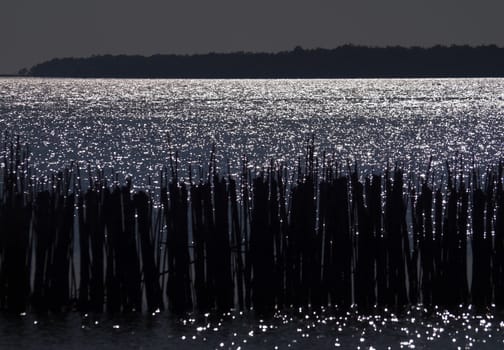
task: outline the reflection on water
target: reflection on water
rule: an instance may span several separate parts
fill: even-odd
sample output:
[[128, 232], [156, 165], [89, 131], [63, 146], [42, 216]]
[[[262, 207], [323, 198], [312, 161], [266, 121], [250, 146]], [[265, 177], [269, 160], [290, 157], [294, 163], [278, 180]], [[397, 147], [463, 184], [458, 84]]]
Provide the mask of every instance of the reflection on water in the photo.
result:
[[0, 317], [0, 348], [50, 349], [55, 347], [81, 349], [107, 348], [112, 349], [149, 349], [175, 347], [179, 349], [327, 349], [331, 348], [352, 349], [468, 349], [501, 348], [504, 344], [504, 315], [497, 314], [492, 310], [477, 312], [468, 307], [462, 307], [452, 313], [435, 309], [429, 311], [419, 307], [413, 307], [398, 314], [394, 314], [382, 309], [374, 315], [361, 315], [355, 310], [344, 312], [329, 308], [316, 311], [299, 309], [276, 313], [271, 317], [260, 317], [252, 313], [232, 312], [221, 315], [208, 314], [179, 317], [169, 316], [165, 313], [150, 315], [80, 315], [76, 313], [48, 316], [33, 315]]

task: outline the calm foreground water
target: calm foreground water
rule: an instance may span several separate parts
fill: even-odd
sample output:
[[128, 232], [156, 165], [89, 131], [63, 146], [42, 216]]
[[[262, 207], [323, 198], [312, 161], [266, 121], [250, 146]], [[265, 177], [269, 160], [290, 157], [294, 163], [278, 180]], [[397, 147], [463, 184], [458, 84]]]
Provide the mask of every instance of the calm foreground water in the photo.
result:
[[[154, 186], [159, 172], [167, 163], [170, 148], [178, 150], [184, 166], [190, 163], [203, 165], [208, 161], [211, 144], [215, 145], [222, 165], [229, 159], [232, 174], [239, 172], [241, 156], [245, 155], [259, 168], [273, 158], [294, 166], [307, 138], [314, 136], [317, 147], [341, 161], [348, 159], [381, 170], [389, 160], [402, 162], [406, 168], [420, 174], [425, 171], [430, 156], [438, 169], [446, 161], [460, 159], [469, 166], [473, 161], [483, 166], [493, 164], [503, 158], [504, 130], [504, 79], [338, 80], [138, 80], [0, 79], [0, 130], [18, 135], [32, 146], [32, 164], [38, 175], [47, 174], [75, 161], [82, 165], [115, 170], [124, 175], [132, 175], [136, 187], [145, 187], [152, 175]], [[477, 311], [464, 307], [454, 313], [413, 308], [396, 315], [381, 310], [372, 316], [334, 310], [291, 310], [263, 319], [251, 314], [201, 315], [178, 318], [166, 312], [156, 315], [84, 316], [75, 312], [52, 316], [0, 314], [0, 348], [61, 348], [90, 349], [104, 347], [116, 349], [133, 348], [256, 348], [378, 348], [500, 348], [504, 346], [504, 316], [492, 310]]]
[[331, 348], [352, 349], [497, 349], [504, 347], [504, 316], [491, 311], [479, 313], [464, 307], [454, 313], [437, 310], [428, 311], [415, 307], [395, 315], [383, 310], [373, 315], [359, 315], [356, 311], [342, 312], [328, 309], [315, 311], [301, 310], [291, 310], [263, 318], [256, 315], [233, 312], [222, 315], [209, 314], [177, 318], [164, 313], [153, 315], [118, 315], [113, 317], [104, 315], [81, 315], [74, 313], [52, 316], [27, 315], [23, 316], [0, 316], [0, 348], [45, 349], [59, 348], [64, 349], [162, 349], [166, 348], [191, 349], [327, 349]]

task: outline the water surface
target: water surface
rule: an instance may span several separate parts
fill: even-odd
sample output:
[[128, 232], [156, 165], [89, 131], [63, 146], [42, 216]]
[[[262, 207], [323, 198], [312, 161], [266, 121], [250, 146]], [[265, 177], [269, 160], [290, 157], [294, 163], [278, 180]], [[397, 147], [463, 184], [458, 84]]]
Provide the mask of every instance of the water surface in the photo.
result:
[[[229, 159], [231, 173], [239, 172], [241, 156], [246, 155], [258, 168], [273, 158], [294, 165], [308, 137], [314, 136], [317, 147], [339, 160], [352, 159], [381, 170], [388, 161], [400, 161], [408, 169], [423, 173], [431, 156], [436, 167], [442, 167], [445, 160], [462, 159], [466, 164], [492, 165], [502, 157], [504, 138], [504, 79], [404, 79], [382, 80], [162, 80], [20, 79], [0, 79], [0, 130], [17, 135], [32, 146], [31, 162], [39, 175], [48, 174], [74, 161], [84, 166], [111, 168], [125, 175], [133, 175], [136, 187], [146, 187], [150, 175], [154, 182], [172, 150], [178, 150], [182, 163], [207, 163], [212, 143], [216, 146], [222, 166]], [[280, 349], [299, 348], [440, 348], [495, 348], [503, 345], [504, 316], [492, 309], [476, 311], [465, 307], [454, 313], [413, 308], [396, 315], [382, 310], [371, 316], [332, 310], [288, 310], [266, 319], [247, 313], [234, 312], [226, 315], [187, 315], [180, 318], [165, 312], [155, 315], [81, 315], [76, 312], [60, 315], [0, 315], [0, 348], [48, 349], [56, 347], [82, 349], [105, 347], [115, 349], [184, 348]]]
[[501, 157], [504, 140], [504, 79], [449, 79], [307, 80], [184, 80], [0, 79], [0, 129], [19, 135], [32, 145], [34, 166], [42, 173], [48, 170], [56, 170], [73, 160], [101, 167], [112, 167], [124, 174], [133, 174], [137, 186], [145, 186], [149, 174], [154, 176], [167, 162], [170, 147], [177, 150], [184, 164], [191, 162], [207, 164], [211, 145], [216, 146], [220, 159], [230, 161], [232, 172], [238, 172], [241, 157], [246, 154], [258, 167], [273, 159], [294, 164], [309, 137], [314, 136], [319, 149], [335, 155], [337, 160], [351, 159], [381, 169], [387, 161], [403, 161], [406, 167], [424, 167], [432, 155], [435, 165], [456, 157], [482, 164], [492, 163]]

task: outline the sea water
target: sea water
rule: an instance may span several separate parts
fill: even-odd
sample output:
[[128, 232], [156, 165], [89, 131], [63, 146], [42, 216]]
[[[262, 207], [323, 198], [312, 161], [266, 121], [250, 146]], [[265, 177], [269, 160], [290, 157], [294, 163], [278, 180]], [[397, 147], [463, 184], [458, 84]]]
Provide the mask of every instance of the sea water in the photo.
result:
[[307, 140], [313, 137], [318, 150], [340, 162], [350, 160], [380, 170], [389, 162], [401, 162], [408, 170], [423, 171], [432, 156], [434, 167], [454, 158], [470, 165], [474, 161], [485, 166], [502, 158], [504, 135], [504, 79], [474, 79], [266, 80], [188, 80], [0, 79], [0, 131], [6, 131], [31, 145], [32, 153], [31, 163], [39, 175], [58, 170], [76, 160], [82, 165], [111, 169], [125, 175], [132, 175], [137, 188], [146, 186], [149, 174], [154, 182], [162, 167], [168, 165], [169, 153], [177, 151], [183, 168], [186, 164], [207, 165], [210, 158], [210, 150], [213, 145], [225, 169], [229, 161], [231, 173], [239, 173], [244, 155], [259, 169], [273, 160], [293, 165], [304, 152]]
[[[446, 160], [455, 164], [489, 166], [501, 161], [504, 141], [504, 79], [228, 80], [160, 80], [32, 79], [10, 78], [0, 80], [0, 127], [4, 141], [16, 136], [31, 146], [31, 162], [36, 177], [43, 177], [71, 163], [132, 177], [136, 188], [156, 187], [160, 170], [169, 165], [169, 157], [177, 152], [181, 168], [208, 164], [210, 149], [214, 146], [223, 171], [239, 174], [244, 156], [250, 161], [249, 167], [258, 171], [272, 160], [284, 163], [292, 168], [303, 154], [307, 139], [313, 138], [320, 156], [332, 157], [339, 162], [355, 162], [374, 170], [383, 170], [389, 162], [398, 162], [407, 170], [420, 174], [426, 172], [430, 158], [434, 169], [442, 169]], [[125, 315], [89, 315], [72, 312], [61, 315], [0, 315], [0, 348], [137, 348], [231, 348], [235, 349], [344, 348], [498, 348], [504, 346], [504, 316], [492, 308], [479, 311], [465, 305], [451, 312], [414, 306], [396, 313], [382, 309], [365, 315], [354, 310], [320, 309], [281, 310], [263, 319], [252, 312], [217, 313], [176, 316], [167, 312]]]

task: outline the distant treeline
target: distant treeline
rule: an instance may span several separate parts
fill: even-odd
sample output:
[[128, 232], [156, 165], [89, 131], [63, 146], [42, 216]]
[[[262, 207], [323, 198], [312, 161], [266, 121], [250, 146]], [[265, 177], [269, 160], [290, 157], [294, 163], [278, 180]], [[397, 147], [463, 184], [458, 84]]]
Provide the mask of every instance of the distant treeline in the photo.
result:
[[226, 53], [215, 53], [192, 55], [155, 55], [148, 57], [140, 56], [118, 55], [93, 56], [86, 58], [70, 58], [54, 59], [20, 71], [21, 75], [48, 77], [82, 77], [99, 78], [103, 77], [130, 78], [339, 78], [406, 77], [504, 77], [504, 49], [493, 45], [476, 47], [464, 46], [437, 46], [429, 48], [411, 47], [386, 47], [382, 48], [347, 45], [332, 49], [304, 49], [298, 46], [293, 51], [274, 53], [250, 53], [246, 52]]

